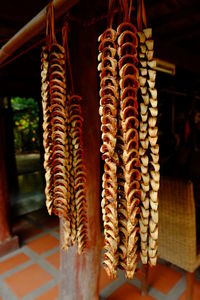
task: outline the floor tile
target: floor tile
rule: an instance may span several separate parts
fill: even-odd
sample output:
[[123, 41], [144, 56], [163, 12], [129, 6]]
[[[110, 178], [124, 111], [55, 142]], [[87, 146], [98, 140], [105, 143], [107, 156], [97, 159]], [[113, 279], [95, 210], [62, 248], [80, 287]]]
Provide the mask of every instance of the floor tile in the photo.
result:
[[18, 253], [20, 254], [16, 254], [16, 255], [6, 259], [1, 262], [0, 263], [0, 275], [10, 270], [15, 268], [20, 265], [26, 262], [30, 259], [28, 256], [23, 253]]
[[102, 266], [100, 272], [99, 288], [100, 291], [113, 281], [113, 280], [109, 278], [106, 272]]
[[154, 288], [167, 295], [169, 292], [177, 282], [181, 279], [182, 275], [182, 274], [173, 269], [172, 267], [166, 266], [162, 264], [158, 264], [157, 266], [149, 269], [149, 273], [148, 280], [150, 286]]
[[[195, 281], [194, 284], [194, 289], [193, 300], [199, 300], [200, 298], [200, 282]], [[183, 295], [178, 299], [181, 300], [186, 300], [186, 295], [184, 292]]]
[[36, 300], [48, 300], [46, 299], [50, 300], [54, 300], [58, 299], [58, 287], [56, 286], [54, 287], [43, 294], [36, 298]]
[[60, 266], [60, 254], [58, 250], [57, 252], [56, 252], [53, 254], [47, 257], [46, 256], [46, 260], [56, 268], [59, 270]]
[[27, 246], [32, 250], [39, 254], [41, 254], [50, 250], [58, 246], [59, 246], [59, 242], [57, 238], [54, 237], [49, 234], [45, 234], [44, 236], [37, 238], [32, 241], [27, 243]]
[[107, 298], [107, 300], [143, 300], [151, 300], [155, 299], [148, 295], [147, 296], [143, 296], [141, 295], [141, 291], [137, 288], [136, 287], [131, 285], [127, 283], [125, 283], [125, 284], [116, 290], [112, 295]]
[[16, 295], [20, 299], [31, 292], [40, 287], [52, 279], [52, 276], [49, 274], [38, 265], [34, 264], [10, 276], [3, 280], [6, 282], [6, 283]]

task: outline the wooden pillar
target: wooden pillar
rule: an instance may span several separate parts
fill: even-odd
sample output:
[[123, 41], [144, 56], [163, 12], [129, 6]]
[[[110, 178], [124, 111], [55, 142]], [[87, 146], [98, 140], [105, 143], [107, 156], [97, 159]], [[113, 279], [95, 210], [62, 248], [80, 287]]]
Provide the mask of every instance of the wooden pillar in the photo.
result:
[[142, 296], [146, 296], [148, 292], [148, 276], [149, 270], [149, 266], [147, 263], [146, 265], [142, 264], [142, 271], [141, 286]]
[[60, 299], [65, 300], [98, 300], [98, 287], [102, 241], [100, 230], [100, 155], [99, 151], [100, 147], [100, 120], [98, 110], [99, 103], [97, 79], [97, 61], [96, 56], [97, 38], [94, 28], [82, 28], [79, 24], [79, 28], [70, 30], [71, 43], [70, 44], [72, 60], [72, 68], [74, 77], [75, 91], [81, 95], [83, 99], [82, 103], [84, 120], [84, 137], [85, 159], [87, 171], [87, 192], [88, 214], [89, 222], [88, 226], [89, 230], [89, 249], [84, 255], [78, 256], [76, 247], [71, 248], [67, 253], [61, 252], [61, 264], [60, 293]]
[[11, 234], [9, 224], [9, 196], [8, 191], [7, 178], [5, 162], [5, 147], [4, 122], [2, 114], [2, 108], [0, 104], [0, 256], [1, 256], [8, 253], [8, 252], [18, 248], [18, 238], [16, 237], [11, 237]]
[[186, 272], [186, 300], [193, 300], [193, 296], [194, 280], [194, 272]]

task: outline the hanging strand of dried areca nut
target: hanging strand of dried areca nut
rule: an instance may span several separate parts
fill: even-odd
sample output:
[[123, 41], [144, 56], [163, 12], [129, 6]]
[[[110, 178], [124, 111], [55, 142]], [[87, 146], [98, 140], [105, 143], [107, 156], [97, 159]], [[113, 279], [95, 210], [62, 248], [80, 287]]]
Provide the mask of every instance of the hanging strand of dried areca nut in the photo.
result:
[[139, 64], [140, 64], [139, 68], [140, 94], [140, 124], [139, 137], [140, 145], [139, 152], [141, 167], [141, 207], [141, 217], [139, 221], [140, 225], [140, 254], [141, 260], [143, 264], [148, 264], [148, 246], [149, 224], [149, 191], [150, 187], [149, 164], [149, 160], [148, 151], [149, 147], [148, 126], [149, 102], [149, 98], [147, 78], [148, 73], [147, 66], [147, 61], [146, 54], [147, 48], [145, 43], [146, 39], [144, 32], [138, 32], [138, 36], [139, 44], [138, 50]]
[[42, 82], [41, 91], [42, 100], [43, 116], [43, 134], [44, 158], [44, 164], [45, 174], [46, 186], [45, 188], [46, 202], [47, 210], [51, 216], [53, 204], [53, 183], [52, 160], [52, 136], [51, 117], [50, 108], [49, 85], [49, 76], [48, 72], [49, 66], [49, 58], [47, 46], [42, 48], [41, 59], [41, 78]]
[[66, 101], [66, 86], [65, 63], [65, 50], [60, 44], [55, 43], [50, 45], [50, 65], [49, 69], [50, 87], [51, 115], [52, 132], [53, 150], [53, 173], [54, 193], [53, 212], [60, 217], [63, 217], [63, 248], [66, 249], [68, 248], [68, 244], [70, 233], [69, 197], [69, 180], [66, 167], [66, 117], [65, 113]]
[[148, 74], [148, 81], [149, 105], [149, 112], [150, 116], [148, 121], [149, 125], [148, 131], [149, 137], [149, 142], [150, 150], [149, 161], [150, 183], [150, 189], [149, 193], [150, 199], [150, 214], [149, 229], [150, 233], [149, 238], [149, 244], [148, 248], [149, 262], [152, 266], [156, 265], [157, 259], [157, 253], [158, 247], [157, 243], [158, 237], [158, 192], [159, 188], [160, 176], [159, 169], [160, 171], [159, 158], [158, 131], [157, 122], [158, 110], [157, 89], [155, 88], [156, 74], [156, 61], [153, 57], [154, 51], [154, 42], [152, 38], [152, 28], [147, 28], [143, 30], [146, 40], [145, 42], [146, 46], [146, 55]]
[[117, 71], [116, 48], [116, 41], [117, 35], [116, 31], [109, 27], [97, 40], [100, 42], [98, 59], [100, 62], [97, 69], [100, 71], [100, 107], [99, 111], [101, 118], [102, 144], [101, 148], [102, 158], [104, 161], [104, 171], [102, 185], [103, 185], [102, 200], [101, 204], [104, 224], [104, 233], [105, 237], [104, 242], [104, 247], [105, 251], [104, 256], [104, 267], [107, 273], [110, 277], [115, 278], [117, 274], [118, 256], [118, 245], [119, 241], [118, 226], [117, 203], [117, 168], [118, 158], [116, 150], [117, 119], [119, 97], [118, 90]]
[[140, 174], [139, 167], [140, 165], [138, 149], [138, 134], [137, 130], [139, 125], [138, 116], [137, 92], [139, 85], [138, 79], [137, 58], [137, 42], [136, 29], [132, 23], [124, 22], [118, 26], [117, 31], [119, 36], [118, 39], [119, 72], [120, 78], [120, 105], [121, 111], [120, 111], [122, 122], [122, 129], [124, 141], [123, 161], [124, 165], [124, 172], [125, 182], [124, 187], [127, 204], [127, 226], [125, 232], [127, 231], [127, 247], [126, 270], [126, 277], [132, 280], [137, 264], [137, 251], [138, 247], [137, 243], [138, 239], [138, 218], [140, 198], [141, 195], [139, 187]]
[[69, 109], [70, 121], [71, 129], [70, 134], [73, 150], [73, 157], [74, 185], [75, 199], [76, 219], [77, 236], [78, 248], [78, 253], [80, 254], [84, 251], [87, 246], [88, 242], [87, 223], [87, 213], [86, 190], [86, 170], [84, 162], [82, 134], [83, 119], [82, 115], [82, 111], [80, 103], [82, 99], [80, 96], [74, 95], [70, 97]]

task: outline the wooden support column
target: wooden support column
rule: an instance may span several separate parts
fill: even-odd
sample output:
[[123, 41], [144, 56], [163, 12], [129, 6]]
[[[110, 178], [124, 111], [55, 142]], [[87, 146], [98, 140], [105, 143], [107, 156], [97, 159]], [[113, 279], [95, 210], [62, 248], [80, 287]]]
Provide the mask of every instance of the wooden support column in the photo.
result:
[[7, 178], [5, 162], [5, 149], [4, 144], [5, 146], [4, 126], [4, 122], [2, 114], [2, 108], [0, 104], [0, 256], [2, 256], [15, 249], [18, 248], [18, 238], [16, 237], [11, 237], [11, 234], [9, 224], [9, 198], [8, 191]]
[[83, 108], [84, 124], [84, 137], [85, 159], [87, 171], [87, 192], [88, 214], [89, 222], [88, 226], [89, 230], [89, 250], [83, 255], [77, 256], [77, 247], [70, 248], [67, 253], [61, 252], [61, 273], [59, 290], [60, 294], [60, 299], [65, 300], [95, 300], [99, 299], [98, 294], [98, 286], [100, 265], [100, 261], [102, 245], [102, 237], [100, 231], [100, 155], [99, 151], [100, 147], [100, 120], [98, 110], [99, 103], [97, 79], [97, 60], [96, 56], [97, 38], [94, 28], [83, 28], [80, 27], [76, 29], [70, 29], [70, 47], [73, 75], [74, 77], [75, 91], [82, 96], [83, 100], [82, 104]]

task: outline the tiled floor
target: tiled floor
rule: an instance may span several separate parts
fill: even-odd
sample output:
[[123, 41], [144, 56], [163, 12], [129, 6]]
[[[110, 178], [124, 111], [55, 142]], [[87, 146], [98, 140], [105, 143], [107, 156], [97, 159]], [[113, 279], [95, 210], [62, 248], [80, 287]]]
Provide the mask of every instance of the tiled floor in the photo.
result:
[[[14, 233], [20, 236], [22, 244], [20, 249], [0, 259], [0, 300], [15, 300], [19, 299], [28, 300], [53, 300], [58, 299], [59, 258], [59, 238], [58, 221], [55, 219], [50, 219], [43, 211], [30, 214], [18, 221], [14, 226]], [[126, 281], [122, 272], [119, 273], [119, 277], [114, 281], [110, 280], [103, 269], [101, 269], [100, 284], [100, 298], [110, 300], [185, 300], [185, 276], [184, 272], [176, 268], [160, 262], [157, 267], [150, 270], [149, 277], [149, 291], [148, 295], [143, 297], [140, 292], [141, 282], [141, 270], [138, 271], [133, 281]], [[200, 280], [198, 277], [195, 282], [194, 296], [194, 300], [200, 300]]]

